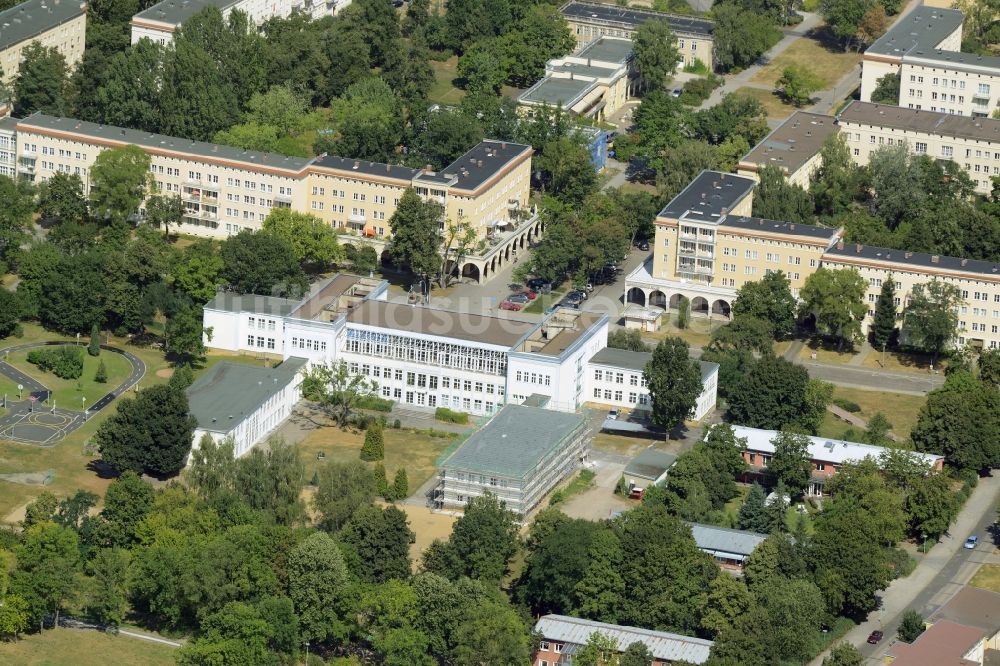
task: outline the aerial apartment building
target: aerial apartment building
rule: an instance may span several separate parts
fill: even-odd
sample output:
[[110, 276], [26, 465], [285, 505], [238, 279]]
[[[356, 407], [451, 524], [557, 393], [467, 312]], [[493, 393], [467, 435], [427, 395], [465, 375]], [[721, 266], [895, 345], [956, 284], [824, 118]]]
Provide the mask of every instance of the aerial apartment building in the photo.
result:
[[616, 37], [630, 40], [640, 25], [651, 20], [667, 20], [675, 36], [681, 60], [678, 64], [679, 69], [701, 61], [710, 71], [714, 69], [713, 50], [714, 23], [706, 19], [668, 14], [649, 10], [622, 7], [612, 4], [584, 2], [573, 0], [560, 7], [560, 12], [569, 24], [579, 45], [584, 45], [602, 37]]
[[163, 0], [133, 16], [130, 22], [132, 45], [144, 38], [163, 44], [170, 44], [184, 22], [207, 7], [217, 7], [226, 19], [232, 11], [242, 11], [258, 27], [271, 18], [284, 18], [296, 11], [304, 13], [313, 19], [336, 14], [352, 0]]
[[643, 306], [675, 309], [681, 296], [689, 298], [692, 313], [728, 318], [737, 290], [745, 283], [759, 280], [769, 272], [781, 270], [788, 276], [794, 295], [802, 287], [807, 276], [818, 268], [824, 252], [842, 236], [840, 229], [762, 219], [752, 216], [753, 188], [757, 182], [752, 178], [714, 171], [703, 171], [657, 215], [655, 237], [650, 259], [627, 276], [625, 301]]
[[879, 80], [887, 74], [898, 74], [900, 78], [899, 106], [919, 110], [928, 110], [967, 116], [987, 117], [1000, 106], [1000, 57], [961, 53], [961, 45], [964, 16], [960, 10], [918, 6], [871, 45], [863, 54], [861, 100], [869, 103]]
[[531, 666], [567, 666], [573, 663], [573, 655], [586, 645], [592, 634], [597, 633], [612, 643], [618, 652], [625, 652], [630, 645], [637, 642], [644, 645], [653, 658], [650, 666], [666, 666], [676, 663], [695, 664], [699, 665], [707, 662], [713, 645], [712, 641], [667, 632], [606, 623], [562, 615], [549, 614], [541, 617], [536, 622], [533, 634], [541, 638]]
[[16, 77], [20, 68], [23, 49], [35, 41], [45, 47], [54, 48], [64, 57], [68, 66], [73, 69], [82, 59], [85, 46], [87, 4], [83, 2], [66, 0], [26, 0], [11, 8], [0, 12], [0, 65], [3, 83], [10, 84]]
[[822, 164], [820, 150], [828, 137], [838, 133], [837, 119], [833, 116], [797, 110], [755, 146], [738, 162], [736, 171], [738, 175], [749, 177], [759, 181], [759, 171], [765, 164], [780, 169], [789, 183], [809, 189], [811, 177]]
[[[245, 229], [258, 230], [271, 209], [283, 207], [314, 214], [345, 234], [383, 250], [392, 232], [388, 223], [404, 191], [412, 186], [420, 195], [443, 205], [445, 218], [453, 224], [466, 224], [475, 231], [478, 241], [455, 268], [456, 273], [479, 282], [490, 278], [543, 232], [543, 223], [528, 206], [532, 148], [521, 144], [484, 140], [441, 172], [325, 155], [309, 159], [237, 148], [36, 113], [15, 123], [19, 175], [39, 183], [59, 172], [79, 175], [88, 193], [92, 166], [101, 150], [131, 145], [140, 147], [151, 157], [151, 176], [158, 192], [181, 196], [185, 209], [179, 232], [221, 239]], [[0, 125], [0, 140], [5, 126]]]

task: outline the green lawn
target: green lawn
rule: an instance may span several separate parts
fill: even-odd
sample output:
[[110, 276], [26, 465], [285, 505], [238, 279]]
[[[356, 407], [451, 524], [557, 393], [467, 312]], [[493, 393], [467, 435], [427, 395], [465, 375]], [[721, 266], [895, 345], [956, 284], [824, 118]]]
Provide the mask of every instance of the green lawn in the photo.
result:
[[[7, 360], [12, 365], [28, 375], [36, 379], [53, 392], [52, 398], [58, 407], [77, 410], [81, 410], [81, 397], [86, 399], [86, 404], [91, 405], [116, 387], [130, 375], [132, 365], [120, 354], [102, 350], [99, 357], [92, 357], [84, 351], [84, 362], [83, 373], [79, 379], [62, 379], [52, 373], [44, 371], [27, 361], [27, 355], [31, 350], [21, 350], [9, 354]], [[105, 362], [108, 380], [104, 383], [97, 383], [94, 379], [100, 360]]]
[[[863, 419], [867, 420], [879, 411], [883, 412], [893, 425], [893, 433], [904, 439], [908, 438], [917, 421], [920, 409], [926, 400], [924, 396], [909, 395], [889, 392], [882, 392], [840, 387], [836, 387], [833, 394], [834, 398], [843, 398], [858, 404], [862, 409], [856, 414]], [[848, 425], [841, 422], [845, 427]]]
[[994, 564], [982, 564], [971, 580], [969, 584], [975, 587], [996, 592], [1000, 592], [1000, 565]]
[[108, 664], [116, 664], [126, 666], [167, 666], [175, 663], [176, 648], [166, 645], [124, 636], [113, 637], [101, 632], [60, 628], [45, 631], [40, 634], [29, 634], [17, 641], [0, 643], [0, 662], [25, 666], [63, 666], [70, 664], [77, 666], [104, 666]]
[[820, 40], [811, 36], [798, 39], [752, 77], [752, 81], [774, 86], [781, 77], [785, 68], [794, 63], [802, 63], [821, 80], [821, 88], [831, 87], [861, 61], [860, 53], [853, 51], [847, 51], [837, 48], [828, 48]]
[[748, 87], [743, 87], [736, 90], [734, 94], [743, 94], [758, 100], [763, 106], [768, 117], [774, 120], [784, 120], [796, 110], [794, 106], [785, 103], [777, 94], [770, 90]]
[[435, 81], [428, 92], [428, 102], [444, 105], [458, 105], [467, 93], [454, 85], [454, 81], [458, 78], [457, 68], [458, 56], [453, 56], [447, 60], [430, 62], [435, 74]]

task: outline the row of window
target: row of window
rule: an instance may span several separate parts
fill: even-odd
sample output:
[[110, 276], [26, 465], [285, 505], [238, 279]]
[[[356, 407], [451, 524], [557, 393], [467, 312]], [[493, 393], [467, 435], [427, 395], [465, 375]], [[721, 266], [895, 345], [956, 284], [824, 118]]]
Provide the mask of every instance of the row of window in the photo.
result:
[[[624, 384], [624, 372], [619, 372], [605, 371], [601, 369], [594, 369], [594, 379], [597, 381], [606, 381], [610, 383]], [[644, 388], [647, 384], [644, 375], [631, 373], [629, 375], [629, 386], [635, 386], [640, 385]]]
[[292, 349], [300, 349], [325, 352], [327, 349], [327, 342], [323, 340], [317, 340], [304, 338], [292, 337], [291, 344]]
[[247, 345], [250, 347], [254, 347], [262, 349], [265, 348], [269, 350], [275, 350], [275, 339], [271, 337], [266, 338], [262, 336], [255, 336], [251, 334], [247, 336]]
[[277, 322], [273, 319], [257, 318], [251, 315], [248, 319], [248, 324], [251, 329], [255, 327], [260, 330], [264, 330], [266, 325], [267, 331], [275, 331]]
[[515, 374], [516, 381], [547, 386], [550, 386], [551, 380], [550, 375], [532, 372], [518, 370]]
[[[595, 388], [593, 394], [594, 398], [598, 400], [603, 399], [609, 401], [622, 402], [624, 394], [622, 390], [615, 390], [613, 393], [612, 390], [606, 389]], [[648, 404], [650, 396], [646, 393], [628, 392], [628, 400], [629, 404], [639, 404], [644, 406]]]

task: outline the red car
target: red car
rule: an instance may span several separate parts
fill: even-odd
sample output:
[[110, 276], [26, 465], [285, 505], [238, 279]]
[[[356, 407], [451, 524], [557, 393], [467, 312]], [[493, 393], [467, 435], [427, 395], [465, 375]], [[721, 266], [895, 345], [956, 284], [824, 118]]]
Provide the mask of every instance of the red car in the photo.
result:
[[499, 308], [503, 310], [518, 311], [522, 310], [523, 305], [506, 300], [500, 303]]
[[867, 643], [874, 645], [880, 642], [884, 636], [883, 632], [879, 630], [875, 630], [868, 636]]
[[512, 293], [517, 294], [522, 294], [528, 297], [528, 299], [533, 300], [537, 298], [537, 292], [530, 289], [523, 289]]

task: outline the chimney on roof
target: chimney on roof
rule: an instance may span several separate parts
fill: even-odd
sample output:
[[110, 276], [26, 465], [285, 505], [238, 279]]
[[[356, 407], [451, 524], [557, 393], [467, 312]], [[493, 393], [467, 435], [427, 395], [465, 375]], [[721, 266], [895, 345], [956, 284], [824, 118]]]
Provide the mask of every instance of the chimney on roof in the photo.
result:
[[904, 253], [904, 258], [907, 259], [911, 258], [913, 253], [908, 251]]
[[961, 261], [961, 266], [966, 266], [968, 262], [968, 259], [963, 258]]
[[425, 173], [429, 173], [427, 174], [433, 173], [433, 168], [431, 164], [425, 164], [424, 169], [423, 169]]
[[359, 168], [359, 161], [355, 161], [353, 164], [352, 169], [356, 170], [357, 169]]
[[386, 168], [386, 172], [389, 173], [391, 172], [391, 165], [387, 163], [385, 166]]
[[931, 263], [937, 264], [938, 262], [939, 264], [939, 255], [932, 255], [931, 259]]
[[856, 245], [856, 253], [860, 253], [863, 247], [863, 245], [859, 243], [857, 244]]
[[722, 217], [724, 217], [729, 214], [728, 213], [729, 211], [728, 207], [722, 207], [720, 213]]
[[483, 165], [482, 159], [477, 161], [477, 166], [480, 167], [484, 166]]
[[789, 229], [793, 231], [795, 230], [795, 225], [796, 224], [792, 223], [789, 225]]
[[503, 149], [505, 150], [507, 146], [506, 142], [501, 142], [501, 149]]
[[837, 242], [836, 248], [839, 250], [843, 250], [845, 246], [844, 242], [842, 240]]

